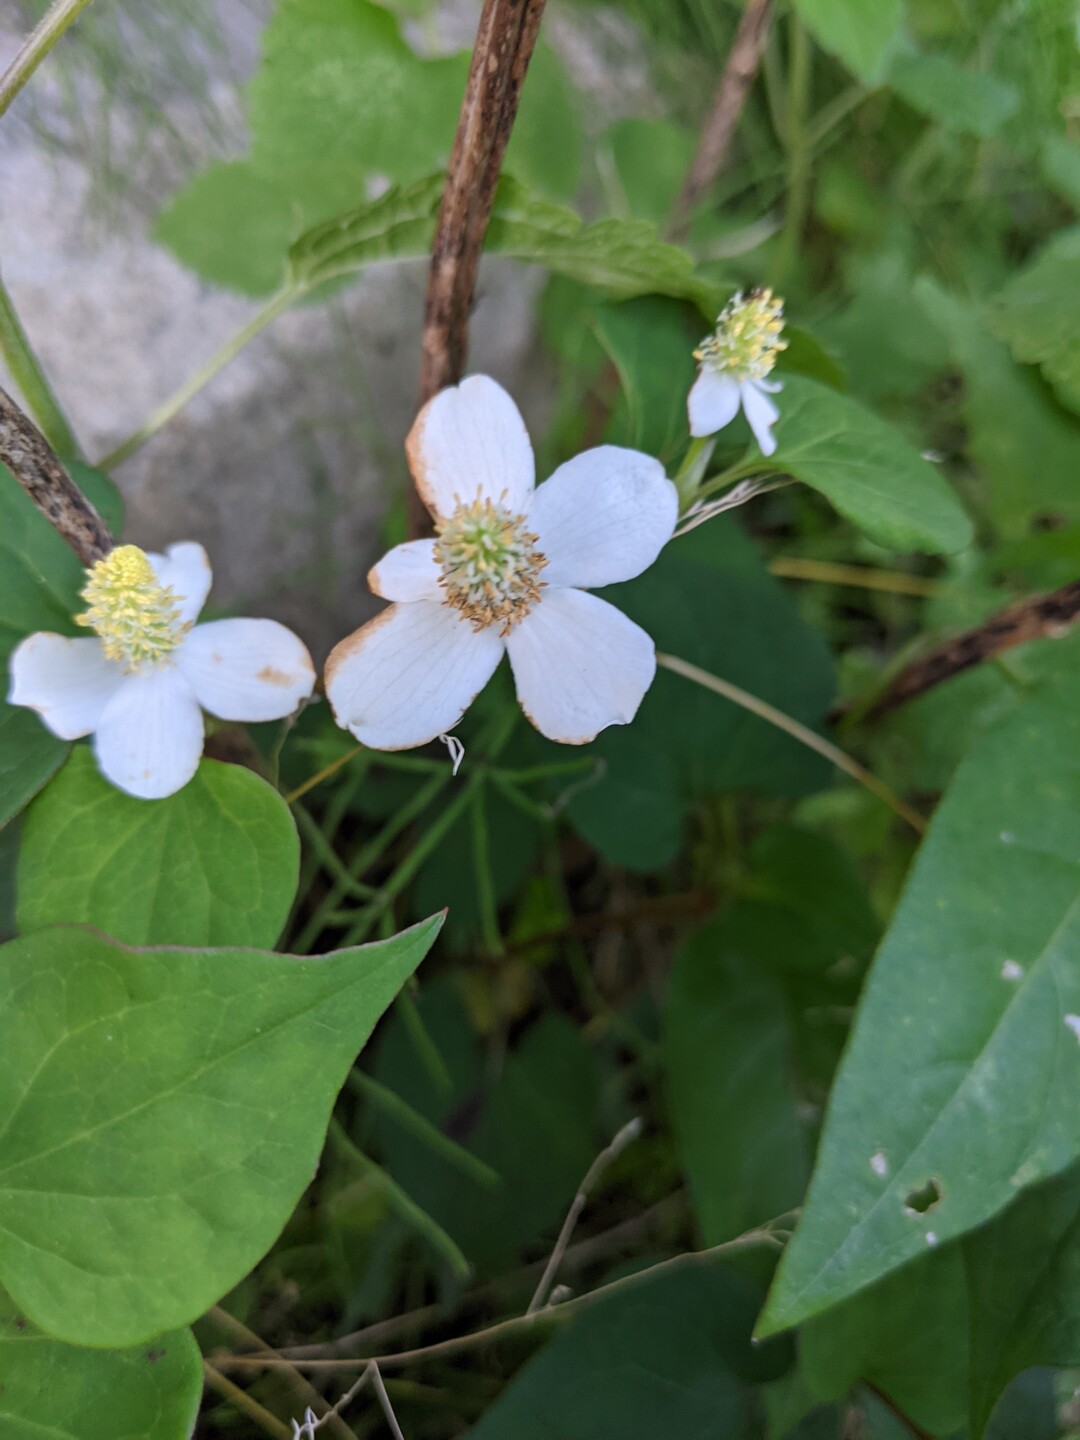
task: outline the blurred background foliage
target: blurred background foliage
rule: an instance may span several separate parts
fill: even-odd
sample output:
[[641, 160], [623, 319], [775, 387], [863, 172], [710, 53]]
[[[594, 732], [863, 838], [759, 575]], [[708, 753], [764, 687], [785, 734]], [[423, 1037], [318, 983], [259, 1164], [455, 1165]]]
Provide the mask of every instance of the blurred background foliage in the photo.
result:
[[[537, 444], [544, 467], [601, 440], [642, 447], [677, 465], [685, 445], [684, 399], [711, 299], [759, 282], [782, 290], [794, 330], [784, 365], [872, 407], [950, 478], [976, 525], [975, 545], [937, 560], [887, 550], [858, 533], [815, 492], [788, 487], [695, 531], [616, 597], [668, 649], [835, 736], [929, 816], [966, 757], [1037, 703], [1064, 717], [1077, 642], [1045, 639], [974, 669], [876, 722], [865, 706], [904, 658], [1080, 571], [1080, 25], [1074, 0], [795, 0], [777, 4], [763, 63], [726, 164], [685, 237], [692, 287], [661, 244], [741, 9], [722, 0], [553, 0], [505, 167], [549, 228], [564, 206], [609, 228], [542, 285], [536, 354], [552, 422]], [[304, 843], [302, 882], [282, 948], [318, 953], [451, 906], [442, 942], [342, 1092], [321, 1169], [279, 1243], [223, 1308], [275, 1347], [324, 1346], [367, 1325], [379, 1350], [456, 1333], [523, 1309], [579, 1182], [600, 1148], [635, 1114], [646, 1128], [599, 1180], [558, 1278], [576, 1293], [697, 1245], [717, 1245], [802, 1204], [826, 1105], [874, 954], [907, 876], [916, 838], [874, 798], [756, 717], [662, 672], [636, 723], [571, 753], [546, 744], [521, 722], [502, 674], [460, 726], [472, 778], [466, 791], [439, 758], [356, 756], [294, 806]], [[1065, 1164], [986, 1225], [878, 1279], [789, 1335], [750, 1342], [775, 1260], [767, 1249], [616, 1292], [569, 1322], [388, 1375], [388, 1389], [409, 1440], [629, 1440], [650, 1436], [838, 1440], [925, 1436], [1047, 1440], [1080, 1431], [1074, 1394], [1080, 1363], [1080, 1172]], [[146, 108], [146, 132], [124, 137], [120, 168], [146, 180], [157, 240], [208, 283], [263, 299], [288, 282], [311, 228], [349, 211], [354, 227], [386, 213], [374, 241], [307, 296], [316, 303], [363, 265], [423, 253], [428, 231], [400, 197], [446, 163], [469, 59], [446, 41], [446, 8], [431, 0], [284, 0], [246, 11], [261, 39], [240, 109], [203, 85], [202, 54], [225, 43], [221, 8], [100, 4], [56, 58], [72, 103], [49, 117], [49, 143], [109, 158], [109, 107], [120, 88]], [[320, 705], [288, 732], [257, 734], [263, 768], [289, 792], [353, 748]], [[185, 128], [158, 125], [158, 98], [180, 90], [224, 155], [160, 195], [139, 146], [185, 148]], [[213, 1440], [255, 1433], [231, 1400], [209, 1395], [196, 1433]], [[243, 1383], [273, 1415], [302, 1413], [292, 1382], [275, 1372]], [[215, 1314], [195, 1328], [206, 1353], [236, 1344], [236, 1332]], [[345, 1417], [355, 1437], [383, 1433], [380, 1411], [365, 1397]], [[865, 1077], [862, 1109], [884, 1116], [907, 1100]], [[749, 439], [740, 421], [720, 436], [718, 464], [737, 463]], [[960, 774], [948, 803], [959, 829], [976, 815]], [[1078, 801], [1076, 754], [1064, 748], [1055, 778]], [[1011, 777], [987, 770], [984, 786], [1007, 791]], [[840, 566], [874, 570], [873, 588]], [[615, 282], [629, 254], [638, 279]]]

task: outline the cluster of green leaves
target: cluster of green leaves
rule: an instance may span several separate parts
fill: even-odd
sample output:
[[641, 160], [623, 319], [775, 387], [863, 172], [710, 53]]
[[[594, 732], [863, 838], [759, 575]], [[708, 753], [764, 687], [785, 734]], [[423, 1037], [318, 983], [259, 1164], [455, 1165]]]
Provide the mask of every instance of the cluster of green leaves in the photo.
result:
[[[634, 721], [569, 755], [527, 729], [500, 674], [462, 725], [467, 769], [453, 780], [444, 758], [358, 755], [321, 706], [257, 739], [253, 770], [208, 760], [179, 795], [148, 805], [109, 789], [84, 748], [53, 740], [29, 712], [0, 708], [0, 844], [16, 878], [0, 959], [0, 1335], [4, 1434], [188, 1440], [199, 1400], [199, 1349], [235, 1341], [216, 1303], [275, 1344], [319, 1340], [411, 1310], [451, 1331], [520, 1309], [596, 1150], [636, 1113], [648, 1126], [593, 1190], [586, 1243], [564, 1261], [570, 1284], [606, 1292], [455, 1366], [435, 1357], [391, 1390], [410, 1440], [694, 1434], [724, 1440], [892, 1440], [908, 1432], [968, 1440], [1056, 1440], [1056, 1402], [1080, 1361], [1080, 698], [1077, 637], [1044, 639], [946, 683], [884, 721], [862, 722], [892, 657], [973, 624], [1020, 594], [1074, 580], [1080, 556], [1080, 351], [1075, 338], [1080, 154], [1068, 130], [1079, 72], [1072, 0], [795, 0], [782, 4], [727, 166], [678, 245], [666, 235], [705, 106], [740, 10], [695, 0], [625, 0], [663, 115], [609, 121], [543, 44], [533, 62], [488, 234], [488, 253], [544, 267], [540, 326], [557, 371], [547, 462], [604, 439], [683, 463], [693, 345], [728, 293], [758, 282], [784, 287], [790, 323], [775, 455], [765, 462], [739, 419], [716, 439], [701, 498], [718, 498], [747, 476], [781, 483], [742, 513], [694, 528], [612, 598], [668, 651], [822, 731], [839, 698], [842, 740], [933, 817], [923, 844], [788, 733], [665, 670]], [[468, 57], [417, 53], [399, 20], [430, 17], [429, 0], [277, 0], [247, 94], [251, 153], [207, 168], [164, 207], [156, 235], [205, 280], [256, 296], [332, 302], [366, 267], [424, 256], [430, 245]], [[8, 475], [0, 476], [0, 635], [5, 655], [32, 630], [72, 632], [81, 570]], [[241, 1377], [281, 1424], [306, 1404], [276, 1376]], [[831, 569], [842, 583], [795, 592], [769, 572], [772, 559]], [[763, 1242], [634, 1274], [694, 1248], [721, 1247], [768, 1224]], [[438, 967], [415, 991], [410, 978], [450, 905]], [[237, 1434], [234, 1408], [207, 1404], [199, 1437]], [[77, 475], [118, 529], [115, 490], [84, 466]], [[847, 584], [852, 561], [886, 572], [877, 591]], [[355, 1056], [397, 992], [402, 993], [362, 1069]]]

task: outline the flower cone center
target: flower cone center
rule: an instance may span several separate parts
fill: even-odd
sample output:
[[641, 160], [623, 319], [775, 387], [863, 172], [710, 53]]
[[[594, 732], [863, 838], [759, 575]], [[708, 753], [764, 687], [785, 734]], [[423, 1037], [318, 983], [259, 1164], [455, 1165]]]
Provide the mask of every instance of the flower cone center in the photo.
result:
[[715, 332], [701, 342], [694, 355], [706, 368], [739, 381], [765, 378], [773, 369], [780, 352], [787, 347], [788, 342], [780, 338], [783, 328], [783, 300], [767, 288], [752, 291], [746, 296], [739, 294], [732, 298], [719, 315]]
[[80, 594], [87, 602], [88, 609], [75, 617], [76, 623], [93, 629], [99, 637], [107, 657], [132, 669], [159, 663], [173, 651], [188, 627], [181, 623], [177, 600], [171, 588], [161, 586], [147, 556], [137, 546], [125, 545], [117, 548], [89, 569], [87, 582]]
[[441, 572], [439, 582], [445, 592], [444, 603], [457, 610], [478, 631], [497, 624], [505, 636], [527, 613], [539, 598], [541, 583], [538, 576], [548, 560], [536, 547], [538, 536], [528, 530], [528, 517], [513, 512], [502, 502], [478, 497], [473, 503], [460, 503], [449, 517], [438, 520], [434, 555]]

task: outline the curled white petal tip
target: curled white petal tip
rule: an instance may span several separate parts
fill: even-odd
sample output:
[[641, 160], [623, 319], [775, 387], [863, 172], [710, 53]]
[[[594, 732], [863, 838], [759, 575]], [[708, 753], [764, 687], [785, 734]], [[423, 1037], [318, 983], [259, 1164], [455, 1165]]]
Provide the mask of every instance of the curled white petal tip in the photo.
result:
[[368, 572], [367, 583], [372, 592], [382, 598], [396, 602], [442, 599], [442, 593], [439, 586], [439, 569], [436, 561], [434, 538], [405, 542], [393, 548]]

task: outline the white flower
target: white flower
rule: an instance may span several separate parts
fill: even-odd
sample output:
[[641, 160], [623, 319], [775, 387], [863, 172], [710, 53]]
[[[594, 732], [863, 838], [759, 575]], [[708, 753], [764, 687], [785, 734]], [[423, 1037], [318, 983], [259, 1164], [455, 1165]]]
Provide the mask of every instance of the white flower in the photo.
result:
[[200, 708], [224, 720], [263, 721], [286, 717], [312, 692], [315, 676], [308, 650], [290, 630], [268, 619], [228, 619], [194, 625], [212, 583], [209, 562], [201, 544], [182, 543], [171, 546], [165, 555], [148, 555], [133, 545], [120, 546], [90, 569], [83, 594], [89, 609], [75, 620], [95, 630], [94, 637], [72, 638], [42, 631], [26, 637], [12, 653], [10, 703], [35, 709], [53, 733], [69, 741], [91, 734], [99, 768], [114, 785], [139, 798], [161, 798], [181, 789], [194, 775], [203, 749], [204, 729]]
[[783, 383], [767, 380], [786, 341], [779, 338], [783, 328], [783, 301], [766, 288], [734, 296], [719, 315], [715, 332], [702, 341], [694, 356], [701, 364], [700, 373], [687, 399], [691, 436], [708, 437], [728, 425], [736, 416], [741, 405], [763, 455], [770, 456], [777, 448], [771, 428], [781, 413], [768, 395], [781, 391]]
[[474, 376], [436, 396], [418, 416], [405, 446], [417, 488], [436, 521], [436, 538], [400, 544], [383, 558], [367, 577], [373, 592], [395, 603], [338, 645], [326, 664], [325, 686], [338, 722], [369, 747], [390, 750], [419, 746], [451, 730], [508, 652], [520, 703], [531, 722], [552, 741], [584, 744], [607, 726], [631, 722], [656, 673], [655, 650], [650, 637], [616, 608], [585, 590], [631, 579], [650, 566], [672, 534], [677, 516], [677, 493], [657, 460], [634, 451], [605, 445], [580, 454], [535, 489], [534, 456], [522, 418], [507, 392], [486, 376]]

